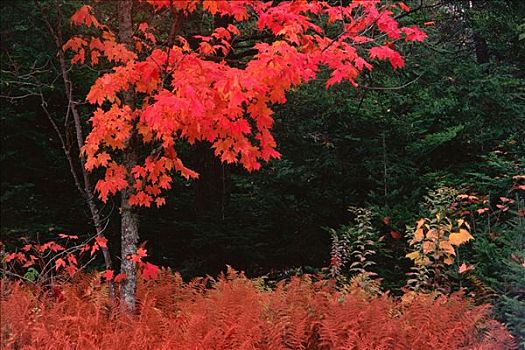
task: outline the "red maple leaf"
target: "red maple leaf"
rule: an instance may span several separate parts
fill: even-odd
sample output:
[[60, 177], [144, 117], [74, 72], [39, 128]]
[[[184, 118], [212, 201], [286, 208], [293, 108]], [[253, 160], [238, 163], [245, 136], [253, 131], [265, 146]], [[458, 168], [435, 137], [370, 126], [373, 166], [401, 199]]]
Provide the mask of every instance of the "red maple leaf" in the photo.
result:
[[81, 25], [83, 24], [89, 27], [93, 25], [93, 26], [97, 28], [100, 26], [96, 18], [91, 14], [92, 10], [92, 7], [88, 5], [84, 5], [75, 12], [71, 18], [71, 23], [75, 25]]
[[112, 270], [105, 270], [105, 271], [102, 275], [103, 278], [107, 281], [111, 281], [114, 277], [114, 271]]
[[61, 258], [58, 258], [55, 262], [55, 269], [58, 271], [61, 267], [65, 267], [66, 266], [66, 262]]
[[70, 265], [78, 265], [78, 263], [75, 255], [71, 254], [68, 254], [67, 259]]
[[410, 9], [406, 4], [402, 2], [398, 2], [398, 6], [404, 11], [409, 12], [410, 10]]
[[427, 36], [426, 33], [421, 30], [418, 27], [414, 26], [410, 26], [412, 27], [408, 27], [402, 28], [402, 31], [406, 34], [405, 41], [417, 41], [421, 42], [424, 41]]
[[136, 250], [136, 255], [140, 258], [146, 257], [147, 255], [147, 249], [141, 247]]
[[95, 240], [98, 245], [103, 248], [107, 248], [107, 244], [108, 240], [103, 236], [100, 235], [95, 237]]
[[137, 249], [135, 254], [130, 256], [129, 259], [134, 262], [137, 263], [138, 263], [142, 262], [142, 258], [146, 257], [147, 255], [147, 251], [145, 248], [139, 247]]
[[144, 265], [143, 269], [143, 273], [142, 275], [145, 280], [156, 280], [158, 279], [159, 271], [159, 267], [156, 265], [146, 262]]
[[390, 60], [391, 65], [394, 69], [404, 67], [404, 61], [400, 54], [396, 51], [387, 46], [377, 46], [379, 47], [374, 47], [369, 50], [369, 54], [371, 58], [376, 58], [382, 60]]
[[26, 244], [26, 246], [25, 244], [21, 250], [25, 252], [27, 252], [32, 248], [32, 244]]

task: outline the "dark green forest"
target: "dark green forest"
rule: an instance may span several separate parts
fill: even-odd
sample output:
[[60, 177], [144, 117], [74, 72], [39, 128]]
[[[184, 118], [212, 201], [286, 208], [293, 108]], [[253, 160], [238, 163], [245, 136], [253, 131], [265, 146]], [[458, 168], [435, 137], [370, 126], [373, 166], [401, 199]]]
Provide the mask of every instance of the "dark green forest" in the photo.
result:
[[[407, 43], [397, 47], [406, 60], [405, 68], [393, 71], [388, 63], [382, 63], [359, 78], [359, 89], [346, 82], [327, 89], [322, 78], [289, 92], [286, 104], [275, 106], [273, 133], [282, 157], [263, 165], [260, 171], [248, 172], [240, 166], [221, 163], [206, 142], [184, 145], [179, 153], [186, 163], [201, 175], [198, 180], [187, 181], [177, 176], [164, 207], [140, 209], [140, 240], [148, 249], [149, 262], [181, 272], [184, 279], [208, 275], [215, 276], [229, 265], [251, 277], [271, 281], [302, 273], [334, 273], [334, 259], [343, 251], [365, 237], [373, 264], [363, 267], [382, 277], [382, 287], [399, 296], [413, 269], [413, 262], [404, 256], [411, 252], [410, 240], [415, 224], [420, 218], [431, 218], [463, 195], [474, 196], [460, 216], [470, 223], [473, 240], [460, 248], [454, 263], [443, 270], [446, 291], [464, 288], [477, 299], [495, 304], [494, 314], [525, 345], [525, 204], [524, 200], [525, 168], [525, 0], [406, 0], [412, 10], [397, 17], [400, 23], [418, 24], [429, 36], [423, 43]], [[88, 236], [95, 232], [88, 206], [76, 186], [62, 143], [74, 160], [74, 167], [80, 175], [74, 126], [68, 115], [68, 97], [61, 73], [56, 43], [48, 28], [49, 22], [67, 38], [75, 32], [67, 20], [81, 4], [80, 0], [61, 1], [60, 19], [50, 2], [10, 1], [1, 4], [1, 240], [9, 252], [28, 242], [45, 242], [60, 233]], [[69, 67], [73, 93], [86, 135], [89, 129], [88, 118], [94, 107], [82, 101], [100, 72], [86, 65]], [[119, 256], [120, 225], [119, 202], [111, 198], [106, 204], [97, 200], [111, 256]], [[353, 275], [357, 266], [341, 263], [336, 274], [343, 279]], [[104, 262], [100, 256], [88, 268], [104, 269]], [[467, 275], [458, 273], [461, 264], [474, 267]]]

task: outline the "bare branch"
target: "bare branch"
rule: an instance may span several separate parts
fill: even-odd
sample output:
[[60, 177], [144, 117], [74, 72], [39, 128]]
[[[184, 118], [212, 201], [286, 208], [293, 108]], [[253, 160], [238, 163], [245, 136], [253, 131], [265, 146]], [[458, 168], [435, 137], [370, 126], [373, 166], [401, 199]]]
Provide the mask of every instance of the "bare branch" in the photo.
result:
[[383, 87], [365, 86], [361, 86], [361, 88], [369, 90], [400, 90], [414, 83], [420, 79], [424, 74], [425, 73], [423, 73], [419, 75], [414, 79], [404, 84], [399, 86], [389, 87]]
[[4, 95], [0, 95], [0, 98], [2, 98], [10, 100], [12, 102], [16, 100], [24, 99], [33, 96], [38, 96], [38, 94], [33, 92], [23, 95], [14, 96]]

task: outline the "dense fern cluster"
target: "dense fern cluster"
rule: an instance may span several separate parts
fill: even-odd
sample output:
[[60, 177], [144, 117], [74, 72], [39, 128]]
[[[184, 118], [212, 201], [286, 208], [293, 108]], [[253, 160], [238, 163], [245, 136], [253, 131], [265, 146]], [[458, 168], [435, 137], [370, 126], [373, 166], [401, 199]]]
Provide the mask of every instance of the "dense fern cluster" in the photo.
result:
[[446, 296], [410, 293], [397, 301], [386, 295], [372, 297], [359, 288], [339, 292], [332, 281], [315, 281], [308, 277], [297, 277], [279, 283], [275, 289], [260, 288], [252, 281], [233, 271], [215, 281], [211, 279], [202, 279], [184, 283], [179, 275], [163, 269], [159, 281], [141, 281], [138, 287], [140, 305], [137, 316], [130, 316], [119, 311], [119, 307], [109, 302], [106, 286], [97, 275], [78, 275], [75, 281], [45, 292], [19, 283], [3, 282], [1, 299], [2, 323], [1, 328], [2, 348], [11, 349], [263, 349], [489, 349], [512, 349], [515, 345], [512, 338], [502, 325], [490, 318], [488, 306], [474, 306], [460, 294]]

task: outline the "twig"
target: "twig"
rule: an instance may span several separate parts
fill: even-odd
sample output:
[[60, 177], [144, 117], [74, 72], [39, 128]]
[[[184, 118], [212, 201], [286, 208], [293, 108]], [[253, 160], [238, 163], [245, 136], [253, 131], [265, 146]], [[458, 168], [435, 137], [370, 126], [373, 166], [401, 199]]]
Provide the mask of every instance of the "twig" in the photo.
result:
[[424, 74], [425, 73], [423, 73], [419, 75], [414, 79], [404, 84], [399, 86], [389, 87], [383, 87], [365, 86], [361, 86], [361, 88], [369, 90], [400, 90], [414, 83], [420, 79]]

